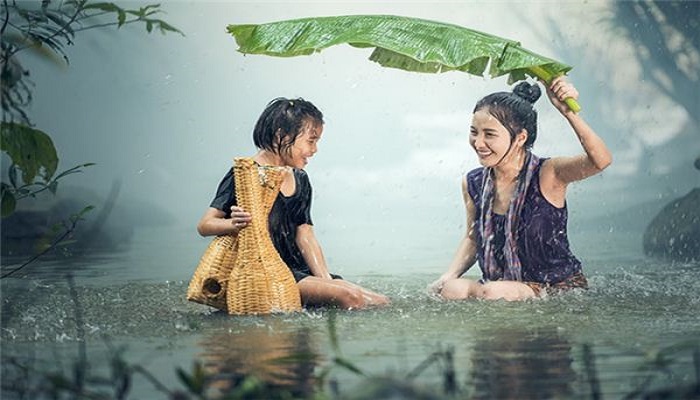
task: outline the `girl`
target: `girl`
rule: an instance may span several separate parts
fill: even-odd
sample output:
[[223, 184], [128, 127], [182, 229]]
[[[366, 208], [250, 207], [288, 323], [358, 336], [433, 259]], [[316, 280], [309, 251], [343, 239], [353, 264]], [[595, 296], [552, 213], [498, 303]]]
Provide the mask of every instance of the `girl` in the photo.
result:
[[[570, 183], [587, 178], [598, 173], [611, 164], [612, 157], [604, 142], [579, 115], [571, 111], [563, 101], [567, 97], [578, 99], [578, 91], [562, 78], [556, 78], [546, 90], [550, 101], [569, 123], [583, 147], [584, 153], [577, 156], [540, 159], [530, 151], [537, 136], [537, 114], [532, 105], [541, 95], [539, 86], [523, 82], [517, 85], [512, 93], [500, 92], [486, 96], [477, 103], [474, 110], [469, 141], [483, 167], [470, 171], [461, 183], [467, 215], [467, 230], [446, 273], [429, 286], [430, 290], [446, 299], [484, 298], [488, 299], [522, 300], [573, 288], [587, 288], [580, 261], [570, 251], [566, 228], [567, 223], [566, 190]], [[460, 278], [478, 260], [483, 276], [479, 281]]]
[[[311, 306], [332, 305], [348, 309], [355, 309], [388, 304], [388, 298], [341, 279], [338, 275], [330, 274], [323, 253], [314, 233], [310, 212], [312, 189], [307, 175], [303, 169], [315, 153], [323, 131], [323, 115], [312, 103], [301, 99], [278, 98], [269, 103], [259, 118], [254, 129], [253, 138], [258, 151], [253, 158], [259, 165], [291, 167], [269, 214], [269, 229], [273, 243], [280, 256], [290, 269], [297, 283], [303, 304]], [[230, 234], [236, 235], [248, 226], [252, 219], [250, 214], [236, 205], [233, 173], [230, 168], [220, 183], [214, 199], [196, 227], [200, 235], [205, 236]]]

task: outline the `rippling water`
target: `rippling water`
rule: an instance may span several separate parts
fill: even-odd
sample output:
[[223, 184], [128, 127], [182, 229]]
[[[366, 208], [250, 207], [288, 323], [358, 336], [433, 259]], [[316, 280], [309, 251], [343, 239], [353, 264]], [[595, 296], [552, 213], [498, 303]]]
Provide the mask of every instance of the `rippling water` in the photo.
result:
[[[333, 314], [340, 355], [370, 376], [408, 377], [440, 396], [445, 378], [453, 366], [456, 387], [463, 398], [590, 398], [596, 390], [606, 398], [623, 398], [651, 376], [652, 387], [693, 384], [697, 381], [692, 352], [700, 346], [700, 264], [677, 265], [647, 259], [619, 248], [607, 254], [602, 250], [586, 264], [591, 290], [544, 299], [517, 303], [495, 302], [442, 302], [425, 295], [424, 287], [441, 272], [441, 265], [410, 273], [393, 269], [378, 275], [367, 268], [362, 273], [345, 277], [391, 296], [394, 304], [384, 309]], [[169, 388], [181, 388], [175, 368], [191, 369], [194, 360], [201, 361], [213, 379], [212, 387], [221, 391], [240, 382], [243, 376], [254, 374], [271, 385], [290, 387], [299, 397], [312, 393], [317, 378], [337, 355], [328, 329], [331, 311], [322, 309], [292, 314], [261, 317], [230, 317], [184, 300], [190, 267], [180, 265], [183, 256], [196, 259], [203, 249], [201, 242], [185, 245], [187, 235], [167, 255], [153, 256], [148, 240], [129, 253], [71, 263], [55, 261], [33, 266], [23, 279], [7, 279], [2, 282], [2, 365], [15, 358], [29, 360], [37, 368], [67, 368], [78, 356], [79, 338], [84, 335], [90, 365], [106, 372], [110, 353], [123, 346], [123, 356], [132, 363], [141, 365]], [[340, 393], [346, 396], [371, 397], [372, 384], [337, 365], [330, 371]], [[134, 380], [132, 391], [138, 398], [166, 398], [144, 378]], [[450, 351], [452, 364], [445, 357], [428, 364], [431, 355]], [[74, 277], [76, 295], [72, 296], [65, 275], [69, 270]], [[76, 327], [76, 299], [79, 305], [82, 333]], [[13, 376], [3, 373], [4, 385]], [[659, 368], [666, 361], [667, 374]]]

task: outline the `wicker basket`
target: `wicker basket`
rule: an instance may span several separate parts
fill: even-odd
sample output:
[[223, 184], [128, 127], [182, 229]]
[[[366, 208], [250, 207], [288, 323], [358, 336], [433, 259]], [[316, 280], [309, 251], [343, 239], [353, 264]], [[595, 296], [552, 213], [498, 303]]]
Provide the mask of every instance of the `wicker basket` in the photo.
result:
[[268, 216], [284, 178], [284, 169], [275, 167], [260, 167], [250, 158], [235, 158], [234, 163], [234, 177], [236, 185], [237, 204], [252, 215], [252, 223], [235, 237], [228, 235], [218, 236], [209, 245], [201, 259], [188, 288], [187, 299], [221, 309], [233, 314], [260, 314], [301, 310], [301, 304], [299, 292], [290, 270], [282, 260], [273, 245], [268, 230]]
[[229, 235], [223, 235], [215, 237], [205, 251], [197, 267], [188, 287], [187, 296], [188, 300], [211, 306], [223, 310], [227, 311], [226, 300], [226, 289], [231, 270], [235, 262], [238, 246], [238, 242], [236, 237]]
[[237, 188], [236, 195], [238, 205], [252, 214], [252, 223], [239, 233], [237, 254], [227, 287], [227, 305], [229, 314], [265, 314], [275, 312], [287, 312], [301, 310], [300, 294], [291, 272], [274, 247], [268, 229], [268, 217], [285, 175], [285, 169], [272, 167], [258, 167], [251, 158], [235, 159], [234, 174]]

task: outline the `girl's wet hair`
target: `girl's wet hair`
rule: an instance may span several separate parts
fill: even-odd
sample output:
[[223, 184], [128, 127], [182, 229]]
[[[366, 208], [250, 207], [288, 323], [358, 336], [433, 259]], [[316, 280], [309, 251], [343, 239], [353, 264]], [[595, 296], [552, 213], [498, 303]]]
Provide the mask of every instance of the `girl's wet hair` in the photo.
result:
[[279, 97], [273, 100], [268, 104], [260, 116], [255, 126], [253, 134], [254, 145], [258, 148], [270, 151], [279, 154], [288, 151], [302, 131], [306, 123], [310, 122], [323, 124], [323, 114], [312, 103], [301, 98], [291, 99]]
[[531, 84], [527, 82], [521, 82], [513, 88], [513, 92], [498, 92], [488, 95], [477, 102], [473, 112], [485, 109], [503, 125], [509, 131], [512, 140], [524, 128], [527, 132], [528, 136], [524, 145], [525, 149], [530, 149], [536, 140], [537, 134], [537, 112], [532, 105], [538, 100], [541, 95], [540, 87], [536, 84]]

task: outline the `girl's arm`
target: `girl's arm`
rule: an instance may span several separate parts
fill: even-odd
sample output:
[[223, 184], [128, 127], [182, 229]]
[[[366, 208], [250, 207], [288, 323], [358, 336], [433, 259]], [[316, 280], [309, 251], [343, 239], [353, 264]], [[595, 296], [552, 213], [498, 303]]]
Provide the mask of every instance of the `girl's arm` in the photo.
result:
[[474, 216], [475, 214], [475, 206], [473, 201], [467, 190], [466, 175], [462, 182], [462, 189], [466, 212], [466, 231], [465, 235], [460, 242], [455, 255], [446, 272], [437, 280], [429, 285], [429, 290], [434, 293], [439, 293], [445, 281], [459, 278], [473, 266], [476, 260], [476, 247], [475, 224]]
[[320, 245], [315, 236], [312, 225], [306, 224], [302, 224], [297, 227], [297, 232], [296, 243], [300, 250], [303, 257], [314, 276], [325, 279], [332, 279], [328, 269], [327, 264]]
[[578, 98], [579, 93], [573, 85], [565, 81], [562, 77], [558, 77], [546, 88], [548, 97], [552, 103], [566, 119], [569, 123], [583, 147], [584, 153], [573, 157], [555, 157], [543, 165], [549, 165], [552, 171], [553, 185], [558, 186], [565, 186], [572, 182], [585, 179], [600, 172], [612, 163], [612, 155], [604, 142], [579, 114], [572, 112], [563, 101], [566, 97]]
[[231, 206], [231, 218], [225, 218], [226, 213], [216, 208], [210, 207], [201, 218], [197, 226], [198, 233], [202, 236], [227, 235], [237, 236], [239, 232], [249, 224], [252, 218], [250, 214], [246, 212], [241, 208], [236, 206]]

